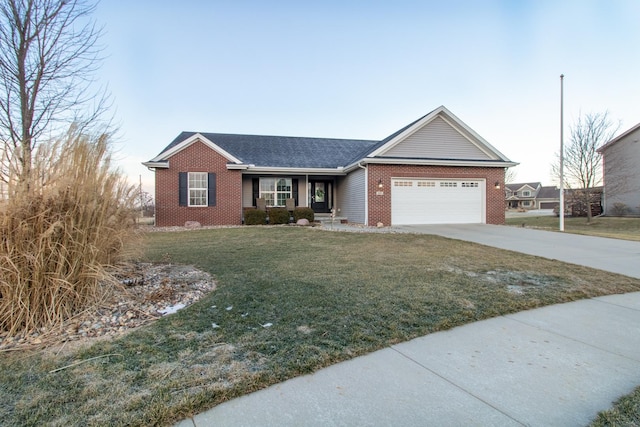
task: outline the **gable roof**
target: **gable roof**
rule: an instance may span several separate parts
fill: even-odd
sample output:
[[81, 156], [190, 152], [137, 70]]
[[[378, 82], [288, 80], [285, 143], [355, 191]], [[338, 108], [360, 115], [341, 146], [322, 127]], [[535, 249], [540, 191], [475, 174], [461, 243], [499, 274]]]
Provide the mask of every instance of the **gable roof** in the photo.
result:
[[524, 187], [528, 187], [535, 191], [537, 189], [542, 186], [540, 182], [531, 182], [529, 183], [519, 183], [505, 184], [506, 189], [507, 189], [513, 192], [518, 191]]
[[[508, 167], [517, 165], [494, 148], [445, 108], [441, 106], [380, 141], [367, 140], [233, 134], [213, 133], [183, 132], [150, 161], [142, 163], [151, 168], [168, 168], [170, 157], [199, 140], [229, 160], [228, 168], [254, 169], [258, 170], [281, 169], [314, 170], [347, 172], [364, 163], [399, 163], [441, 165], [478, 165], [496, 167]], [[436, 133], [448, 132], [447, 141], [454, 143], [447, 145], [436, 137], [430, 137], [429, 133]]]
[[349, 161], [363, 151], [374, 145], [378, 141], [343, 139], [295, 137], [210, 133], [183, 132], [170, 143], [153, 161], [159, 161], [171, 156], [174, 151], [181, 149], [186, 142], [195, 138], [215, 149], [232, 162], [261, 167], [303, 168], [337, 168], [345, 165], [345, 159]]
[[417, 150], [422, 158], [472, 160], [509, 161], [506, 157], [458, 118], [445, 107], [441, 106], [381, 141], [367, 157], [407, 157], [406, 153]]
[[640, 129], [640, 123], [638, 123], [638, 124], [611, 140], [604, 144], [604, 145], [597, 149], [597, 152], [602, 154], [606, 149], [618, 142], [627, 136]]

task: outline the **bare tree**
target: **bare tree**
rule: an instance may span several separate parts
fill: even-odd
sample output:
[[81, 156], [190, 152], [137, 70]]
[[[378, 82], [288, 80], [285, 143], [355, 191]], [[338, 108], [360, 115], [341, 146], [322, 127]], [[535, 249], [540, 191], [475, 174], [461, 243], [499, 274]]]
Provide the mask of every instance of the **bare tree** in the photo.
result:
[[[575, 123], [570, 129], [570, 139], [564, 150], [564, 183], [566, 188], [573, 189], [573, 195], [577, 201], [583, 204], [586, 210], [587, 222], [591, 221], [592, 214], [591, 209], [594, 197], [594, 188], [602, 184], [602, 156], [597, 152], [598, 148], [613, 138], [619, 127], [610, 120], [608, 112], [602, 113], [591, 113], [584, 115], [580, 115]], [[555, 176], [559, 177], [559, 162], [552, 167]]]
[[516, 173], [514, 169], [512, 168], [505, 168], [505, 179], [504, 177], [505, 184], [514, 183], [516, 179]]
[[6, 181], [16, 178], [20, 188], [28, 190], [31, 181], [33, 153], [37, 144], [47, 140], [72, 123], [82, 128], [94, 120], [106, 110], [104, 92], [94, 87], [93, 76], [101, 61], [101, 47], [97, 44], [102, 33], [90, 16], [95, 11], [95, 5], [84, 0], [0, 0], [0, 136], [2, 163], [2, 178]]

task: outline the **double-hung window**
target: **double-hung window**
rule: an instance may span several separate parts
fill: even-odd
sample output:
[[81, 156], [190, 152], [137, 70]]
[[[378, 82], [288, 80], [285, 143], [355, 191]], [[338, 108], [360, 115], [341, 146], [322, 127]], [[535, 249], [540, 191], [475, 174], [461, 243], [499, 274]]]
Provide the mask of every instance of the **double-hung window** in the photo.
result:
[[276, 177], [274, 178], [260, 178], [260, 182], [259, 197], [264, 198], [267, 206], [270, 207], [286, 206], [286, 200], [293, 197], [292, 194], [292, 178], [280, 178]]
[[179, 198], [179, 206], [188, 207], [211, 207], [216, 206], [216, 173], [208, 172], [179, 172], [179, 184], [178, 188]]
[[188, 194], [189, 206], [207, 206], [208, 178], [206, 172], [189, 172], [188, 177]]

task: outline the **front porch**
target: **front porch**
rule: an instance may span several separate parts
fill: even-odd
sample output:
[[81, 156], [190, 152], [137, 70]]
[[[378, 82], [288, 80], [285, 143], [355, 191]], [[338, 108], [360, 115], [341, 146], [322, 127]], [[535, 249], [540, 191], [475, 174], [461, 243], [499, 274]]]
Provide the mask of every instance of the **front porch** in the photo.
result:
[[325, 214], [330, 215], [336, 204], [336, 196], [337, 192], [336, 177], [330, 176], [293, 175], [289, 176], [259, 175], [244, 175], [242, 179], [242, 190], [243, 210], [250, 208], [265, 210], [273, 208], [285, 208], [290, 211], [301, 207], [310, 208], [317, 214]]

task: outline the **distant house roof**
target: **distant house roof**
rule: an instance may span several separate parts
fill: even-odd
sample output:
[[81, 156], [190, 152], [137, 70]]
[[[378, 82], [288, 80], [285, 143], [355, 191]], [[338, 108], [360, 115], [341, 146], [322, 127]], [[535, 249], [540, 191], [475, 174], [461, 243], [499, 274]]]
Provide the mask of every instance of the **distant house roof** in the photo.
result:
[[559, 190], [557, 187], [553, 186], [543, 186], [545, 187], [541, 187], [538, 193], [537, 198], [540, 199], [550, 199], [559, 198]]
[[505, 184], [505, 187], [511, 191], [516, 191], [522, 188], [523, 187], [528, 186], [534, 189], [538, 188], [542, 184], [539, 182], [531, 182], [529, 183], [517, 183]]

